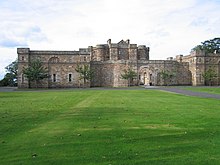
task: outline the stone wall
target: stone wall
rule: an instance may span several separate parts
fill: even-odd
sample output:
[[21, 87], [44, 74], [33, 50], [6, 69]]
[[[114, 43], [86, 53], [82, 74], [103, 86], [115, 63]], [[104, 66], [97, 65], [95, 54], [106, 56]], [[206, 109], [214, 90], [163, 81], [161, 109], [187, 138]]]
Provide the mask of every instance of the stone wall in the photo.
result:
[[203, 51], [192, 51], [190, 55], [182, 57], [182, 61], [187, 62], [189, 65], [189, 70], [191, 71], [192, 75], [192, 85], [197, 86], [203, 85], [207, 85], [207, 83], [203, 77], [204, 73], [208, 71], [208, 69], [212, 69], [216, 74], [217, 76], [212, 83], [212, 85], [220, 85], [220, 54], [207, 54]]
[[123, 79], [122, 79], [121, 75], [124, 74], [124, 70], [126, 70], [131, 66], [127, 64], [127, 61], [119, 60], [121, 61], [114, 62], [110, 61], [100, 62], [91, 62], [91, 70], [93, 70], [94, 74], [91, 84], [92, 87], [119, 87], [128, 86], [128, 81]]
[[[139, 60], [138, 64], [139, 76], [139, 82], [140, 84], [151, 85], [190, 85], [192, 84], [191, 79], [191, 72], [189, 71], [189, 67], [188, 63], [180, 63], [176, 61], [166, 60], [148, 60], [150, 61]], [[173, 76], [165, 81], [162, 77], [162, 72], [165, 72]], [[147, 83], [144, 82], [148, 81], [147, 82]]]
[[[214, 85], [220, 85], [220, 54], [206, 54], [201, 51], [192, 52], [189, 56], [178, 55], [175, 59], [171, 57], [166, 60], [149, 60], [149, 47], [142, 45], [130, 44], [130, 40], [122, 40], [117, 43], [111, 43], [110, 38], [106, 44], [100, 44], [95, 47], [90, 46], [87, 48], [80, 48], [79, 51], [45, 51], [31, 50], [28, 48], [17, 48], [18, 56], [18, 87], [21, 88], [35, 87], [36, 85], [34, 82], [29, 82], [23, 73], [23, 68], [27, 68], [30, 62], [36, 59], [40, 59], [44, 66], [48, 70], [49, 78], [43, 80], [37, 84], [38, 87], [52, 88], [75, 87], [83, 87], [83, 82], [79, 78], [79, 74], [75, 70], [78, 64], [83, 65], [89, 65], [91, 70], [93, 70], [94, 74], [91, 84], [87, 83], [93, 87], [115, 87], [128, 86], [128, 81], [121, 78], [124, 71], [130, 68], [137, 73], [137, 77], [133, 81], [131, 85], [136, 85], [140, 84], [151, 85], [205, 85], [206, 83], [202, 75], [210, 68], [215, 71], [218, 77], [211, 83]], [[163, 71], [169, 74], [169, 79], [164, 79], [162, 75]]]
[[[83, 84], [82, 80], [79, 80], [79, 75], [75, 70], [77, 64], [81, 64], [81, 65], [85, 64], [89, 65], [90, 59], [90, 52], [87, 51], [87, 49], [82, 49], [79, 51], [31, 51], [28, 49], [22, 49], [18, 48], [18, 60], [19, 58], [18, 64], [19, 62], [18, 69], [18, 87], [21, 88], [35, 87], [44, 88], [50, 88], [77, 87], [81, 87]], [[29, 82], [22, 73], [23, 69], [28, 67], [30, 61], [34, 61], [35, 60], [38, 59], [41, 61], [48, 72], [49, 78], [44, 79], [40, 81], [36, 86], [35, 82]]]

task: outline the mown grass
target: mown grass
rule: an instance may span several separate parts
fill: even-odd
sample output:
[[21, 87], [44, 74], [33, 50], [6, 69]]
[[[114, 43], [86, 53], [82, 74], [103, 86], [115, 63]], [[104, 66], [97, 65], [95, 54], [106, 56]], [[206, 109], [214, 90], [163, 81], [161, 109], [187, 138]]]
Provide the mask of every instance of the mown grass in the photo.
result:
[[0, 93], [0, 164], [16, 164], [20, 165], [41, 164], [50, 164], [57, 165], [64, 164], [95, 165], [99, 164], [108, 165], [134, 165], [157, 164], [202, 164], [207, 165], [220, 164], [220, 104], [219, 100], [190, 97], [152, 90], [73, 90], [71, 91], [64, 91], [22, 92]]
[[220, 87], [187, 87], [183, 89], [199, 92], [204, 92], [214, 94], [220, 94]]

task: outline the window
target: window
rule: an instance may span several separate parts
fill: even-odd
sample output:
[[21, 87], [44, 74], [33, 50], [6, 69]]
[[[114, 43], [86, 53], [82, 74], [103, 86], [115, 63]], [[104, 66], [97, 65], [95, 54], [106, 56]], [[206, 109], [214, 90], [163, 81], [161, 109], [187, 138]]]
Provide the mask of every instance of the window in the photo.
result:
[[84, 61], [86, 61], [86, 57], [84, 57]]
[[21, 74], [21, 83], [24, 83], [24, 74]]
[[59, 62], [59, 58], [57, 57], [52, 57], [49, 59], [49, 63], [58, 63]]
[[24, 56], [23, 57], [22, 55], [21, 60], [24, 61]]
[[152, 74], [150, 74], [150, 82], [152, 79]]
[[199, 82], [203, 81], [202, 80], [202, 76], [203, 75], [199, 74]]
[[52, 78], [53, 82], [56, 82], [56, 74], [53, 74], [53, 80]]
[[69, 74], [68, 77], [68, 81], [71, 82], [72, 82], [72, 74]]
[[110, 56], [108, 54], [106, 57], [106, 60], [109, 60], [110, 58]]

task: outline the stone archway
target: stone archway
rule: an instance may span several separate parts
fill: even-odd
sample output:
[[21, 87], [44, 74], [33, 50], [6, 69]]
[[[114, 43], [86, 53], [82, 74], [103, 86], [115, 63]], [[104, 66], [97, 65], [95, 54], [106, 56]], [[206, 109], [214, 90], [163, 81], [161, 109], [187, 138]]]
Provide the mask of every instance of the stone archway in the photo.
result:
[[158, 69], [155, 68], [151, 66], [144, 66], [140, 67], [138, 74], [139, 74], [139, 85], [143, 85], [152, 86], [158, 85], [158, 79], [157, 77], [158, 73]]

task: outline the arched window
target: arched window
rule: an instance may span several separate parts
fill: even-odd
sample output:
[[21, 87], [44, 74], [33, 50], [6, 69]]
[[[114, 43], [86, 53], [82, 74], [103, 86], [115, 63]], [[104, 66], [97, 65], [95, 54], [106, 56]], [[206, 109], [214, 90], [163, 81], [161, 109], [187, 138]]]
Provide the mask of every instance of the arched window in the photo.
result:
[[53, 74], [52, 81], [54, 82], [58, 81], [57, 80], [56, 74]]
[[52, 57], [49, 59], [49, 63], [58, 63], [59, 62], [59, 58], [57, 57]]
[[72, 82], [72, 74], [70, 74], [72, 73], [68, 74], [68, 82]]

